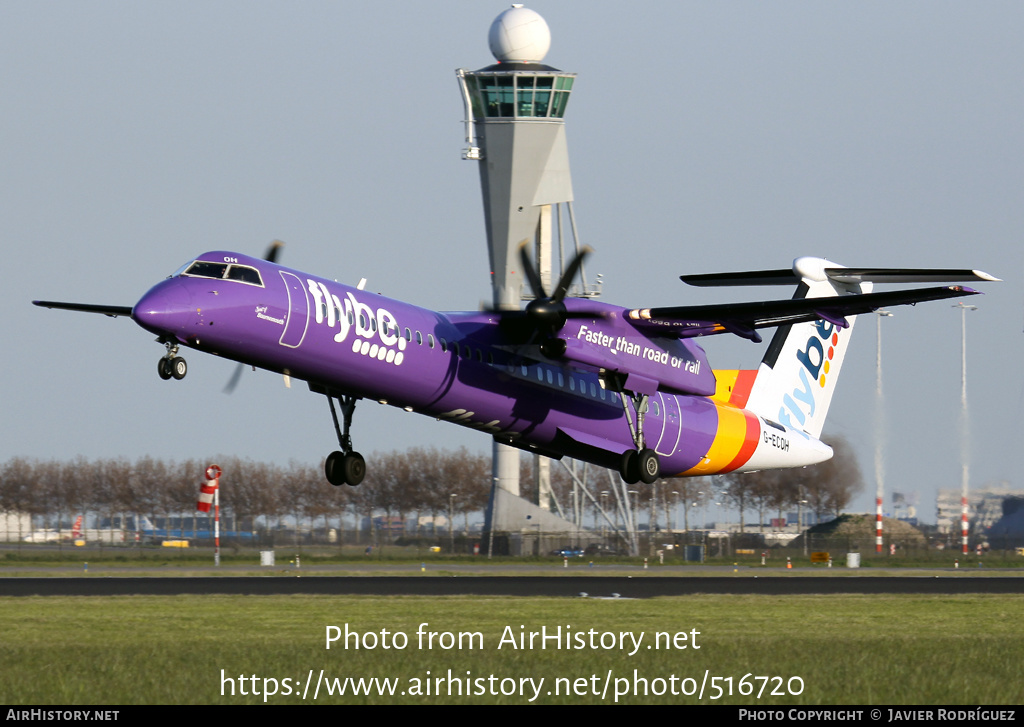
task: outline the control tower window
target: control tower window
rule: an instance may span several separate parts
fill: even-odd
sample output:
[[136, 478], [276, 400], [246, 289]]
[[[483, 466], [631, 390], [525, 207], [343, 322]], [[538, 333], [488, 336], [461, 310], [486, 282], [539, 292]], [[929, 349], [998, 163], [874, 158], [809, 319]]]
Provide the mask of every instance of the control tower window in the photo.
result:
[[488, 117], [512, 117], [514, 113], [514, 80], [512, 76], [481, 77], [481, 89]]
[[554, 77], [536, 77], [536, 88], [534, 100], [534, 115], [540, 117], [548, 117], [551, 99], [551, 91], [554, 81]]
[[551, 116], [559, 118], [564, 116], [566, 106], [569, 99], [569, 94], [572, 88], [574, 79], [570, 77], [560, 77], [556, 78], [555, 95]]
[[564, 116], [574, 79], [570, 77], [530, 73], [526, 74], [504, 74], [469, 76], [465, 79], [470, 96], [474, 118], [560, 118]]

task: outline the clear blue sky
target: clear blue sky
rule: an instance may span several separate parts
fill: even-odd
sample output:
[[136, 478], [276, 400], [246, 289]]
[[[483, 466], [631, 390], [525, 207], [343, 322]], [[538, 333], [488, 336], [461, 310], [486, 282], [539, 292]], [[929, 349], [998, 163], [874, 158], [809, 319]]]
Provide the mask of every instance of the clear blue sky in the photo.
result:
[[[487, 29], [507, 4], [441, 0], [430, 3], [306, 2], [9, 2], [1, 5], [0, 216], [8, 279], [0, 289], [4, 349], [0, 462], [18, 454], [42, 458], [236, 455], [272, 461], [317, 461], [336, 444], [326, 401], [267, 373], [247, 374], [232, 398], [220, 392], [234, 364], [192, 353], [186, 381], [164, 383], [155, 372], [162, 347], [130, 321], [32, 308], [34, 297], [127, 305], [189, 258], [211, 248], [260, 254], [273, 237], [287, 241], [286, 264], [353, 283], [366, 276], [369, 289], [440, 309], [474, 309], [490, 295], [476, 163], [461, 160], [463, 109], [453, 70], [488, 66]], [[566, 115], [580, 237], [596, 249], [590, 273], [604, 272], [606, 301], [644, 307], [780, 294], [780, 290], [710, 291], [683, 287], [678, 274], [787, 266], [797, 255], [821, 255], [847, 265], [976, 267], [1007, 281], [986, 287], [968, 326], [973, 485], [1000, 478], [1021, 485], [1024, 166], [1021, 30], [1024, 6], [1017, 2], [699, 3], [538, 2], [554, 37], [546, 63], [580, 74]], [[932, 521], [935, 489], [959, 486], [959, 315], [944, 302], [898, 310], [884, 331], [889, 489], [920, 492], [923, 519]], [[873, 494], [874, 321], [861, 321], [825, 432], [852, 442], [869, 483], [854, 507], [870, 510]], [[485, 436], [365, 402], [356, 410], [355, 444], [364, 454], [419, 445], [490, 447]], [[763, 348], [718, 336], [705, 345], [717, 368], [756, 365]]]

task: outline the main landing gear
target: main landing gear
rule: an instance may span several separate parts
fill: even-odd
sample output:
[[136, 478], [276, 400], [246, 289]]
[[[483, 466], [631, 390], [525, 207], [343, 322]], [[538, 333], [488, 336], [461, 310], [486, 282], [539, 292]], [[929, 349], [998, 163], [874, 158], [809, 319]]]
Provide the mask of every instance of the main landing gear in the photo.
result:
[[[620, 395], [623, 407], [634, 443], [635, 449], [624, 452], [621, 459], [619, 471], [622, 478], [627, 484], [636, 484], [639, 480], [646, 484], [651, 484], [658, 478], [660, 471], [660, 464], [658, 456], [654, 450], [645, 447], [644, 419], [649, 407], [649, 395], [628, 393], [621, 390]], [[636, 424], [630, 411], [631, 405], [636, 414]]]
[[344, 395], [337, 397], [342, 409], [343, 421], [343, 430], [340, 425], [334, 403], [334, 397], [328, 391], [327, 396], [339, 442], [342, 451], [333, 451], [325, 460], [325, 476], [330, 483], [335, 486], [347, 485], [352, 486], [358, 486], [364, 479], [366, 472], [366, 466], [363, 456], [353, 451], [350, 434], [350, 429], [356, 403], [358, 396]]
[[167, 353], [158, 362], [158, 373], [161, 379], [166, 380], [173, 378], [176, 380], [184, 379], [187, 373], [187, 364], [185, 359], [177, 356], [179, 345], [168, 342], [165, 345], [167, 349]]

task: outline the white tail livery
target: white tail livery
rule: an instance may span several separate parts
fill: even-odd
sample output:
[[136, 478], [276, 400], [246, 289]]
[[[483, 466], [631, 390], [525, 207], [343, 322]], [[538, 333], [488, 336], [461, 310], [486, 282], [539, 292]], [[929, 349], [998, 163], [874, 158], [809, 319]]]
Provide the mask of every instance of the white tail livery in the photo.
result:
[[[748, 408], [764, 418], [784, 425], [795, 431], [819, 438], [826, 418], [856, 318], [851, 316], [845, 320], [837, 319], [798, 323], [778, 328], [761, 363], [747, 404]], [[825, 298], [854, 293], [870, 293], [872, 288], [871, 282], [840, 282], [825, 273], [826, 269], [836, 270], [843, 267], [824, 259], [803, 257], [794, 262], [793, 270], [800, 281], [794, 298]]]
[[[803, 257], [795, 260], [791, 269], [681, 276], [686, 283], [702, 286], [798, 285], [794, 300], [822, 299], [820, 308], [814, 308], [814, 317], [782, 325], [783, 316], [793, 312], [776, 303], [764, 304], [763, 318], [756, 327], [765, 326], [772, 315], [776, 315], [777, 331], [758, 370], [745, 407], [763, 418], [814, 438], [820, 437], [857, 314], [871, 312], [887, 305], [899, 305], [946, 297], [946, 290], [898, 291], [890, 293], [872, 293], [873, 283], [944, 283], [964, 281], [998, 281], [994, 277], [978, 270], [961, 270], [845, 267], [821, 258]], [[835, 305], [835, 299], [849, 295], [863, 296], [854, 304]], [[976, 292], [957, 287], [949, 290], [971, 293]], [[748, 331], [748, 337], [754, 337], [755, 331]]]

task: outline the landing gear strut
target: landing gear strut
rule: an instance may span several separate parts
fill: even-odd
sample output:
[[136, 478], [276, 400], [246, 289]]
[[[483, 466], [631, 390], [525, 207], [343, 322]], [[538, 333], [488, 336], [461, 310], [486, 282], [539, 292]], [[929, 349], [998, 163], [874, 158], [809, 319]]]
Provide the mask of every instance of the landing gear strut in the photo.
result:
[[325, 460], [325, 476], [330, 483], [335, 486], [347, 485], [352, 486], [357, 486], [363, 481], [366, 471], [365, 459], [358, 453], [353, 451], [350, 433], [350, 429], [356, 402], [359, 397], [347, 395], [337, 397], [342, 410], [343, 420], [343, 429], [339, 422], [332, 394], [326, 393], [329, 403], [341, 450], [332, 452]]
[[176, 380], [184, 379], [187, 373], [187, 364], [185, 359], [177, 356], [179, 346], [170, 342], [164, 342], [168, 352], [158, 362], [158, 373], [161, 379], [166, 380], [173, 378]]
[[[628, 393], [621, 390], [620, 395], [623, 407], [634, 443], [636, 449], [624, 451], [620, 464], [620, 475], [627, 484], [634, 484], [640, 481], [650, 485], [658, 478], [660, 471], [660, 464], [658, 456], [654, 450], [645, 446], [644, 421], [649, 405], [649, 395]], [[630, 411], [631, 405], [636, 414], [636, 424]]]

